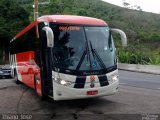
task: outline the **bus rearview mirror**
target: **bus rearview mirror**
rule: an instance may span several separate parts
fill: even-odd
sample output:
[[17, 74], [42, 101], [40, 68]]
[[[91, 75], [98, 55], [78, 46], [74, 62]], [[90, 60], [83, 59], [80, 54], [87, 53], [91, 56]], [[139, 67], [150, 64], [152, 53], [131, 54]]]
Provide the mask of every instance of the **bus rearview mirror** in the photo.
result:
[[128, 46], [127, 45], [127, 39], [126, 35], [122, 30], [118, 29], [111, 28], [110, 30], [113, 32], [120, 34], [122, 45], [124, 47]]
[[52, 48], [54, 45], [54, 36], [53, 32], [51, 28], [47, 26], [43, 27], [42, 30], [44, 30], [46, 32], [47, 42], [47, 47]]

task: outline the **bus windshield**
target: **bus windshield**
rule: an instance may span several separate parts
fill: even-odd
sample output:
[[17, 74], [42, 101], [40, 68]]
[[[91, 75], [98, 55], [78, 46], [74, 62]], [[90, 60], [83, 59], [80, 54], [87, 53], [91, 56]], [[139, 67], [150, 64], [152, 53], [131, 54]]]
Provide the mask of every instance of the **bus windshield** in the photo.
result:
[[99, 70], [107, 68], [115, 65], [115, 50], [113, 42], [111, 35], [107, 26], [104, 27], [86, 26], [66, 25], [49, 24], [54, 33], [54, 35], [55, 41], [54, 39], [53, 55], [56, 62], [55, 62], [56, 67], [62, 69], [60, 68], [71, 70], [87, 71], [90, 70]]

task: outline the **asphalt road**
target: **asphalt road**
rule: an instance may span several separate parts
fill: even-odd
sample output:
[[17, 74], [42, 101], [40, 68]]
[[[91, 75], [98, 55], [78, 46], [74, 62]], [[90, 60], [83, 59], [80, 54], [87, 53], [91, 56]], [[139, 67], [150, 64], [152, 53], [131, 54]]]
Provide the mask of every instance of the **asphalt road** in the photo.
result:
[[145, 88], [150, 89], [157, 90], [159, 89], [160, 91], [160, 75], [149, 74], [143, 73], [132, 72], [124, 71], [119, 70], [120, 84], [123, 85], [136, 87], [141, 88]]
[[[158, 89], [160, 85], [160, 75], [156, 75], [139, 73], [123, 71], [119, 71], [120, 77], [120, 82], [119, 91], [117, 94], [110, 96], [106, 96], [98, 98], [90, 99], [75, 100], [63, 101], [59, 101], [57, 102], [50, 99], [43, 101], [38, 97], [35, 91], [22, 84], [16, 85], [14, 79], [0, 79], [0, 114], [1, 112], [0, 119], [4, 119], [6, 114], [10, 112], [12, 116], [15, 115], [26, 115], [26, 120], [72, 120], [103, 120], [109, 119], [110, 120], [160, 120], [160, 90]], [[19, 119], [22, 116], [18, 116]]]

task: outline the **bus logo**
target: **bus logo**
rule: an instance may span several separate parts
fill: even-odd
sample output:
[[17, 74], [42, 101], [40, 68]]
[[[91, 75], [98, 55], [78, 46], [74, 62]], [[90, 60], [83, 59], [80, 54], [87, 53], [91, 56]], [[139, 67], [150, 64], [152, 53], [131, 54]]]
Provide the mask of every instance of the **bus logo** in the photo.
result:
[[93, 81], [95, 81], [95, 76], [91, 75], [93, 76], [90, 76], [90, 80]]

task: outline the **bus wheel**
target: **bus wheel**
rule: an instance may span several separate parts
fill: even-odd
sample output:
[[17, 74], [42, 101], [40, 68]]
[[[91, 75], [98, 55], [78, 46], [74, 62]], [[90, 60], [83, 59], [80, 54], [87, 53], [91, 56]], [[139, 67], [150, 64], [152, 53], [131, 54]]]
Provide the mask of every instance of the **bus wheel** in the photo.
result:
[[42, 88], [42, 93], [41, 100], [44, 101], [48, 100], [49, 97], [47, 96], [44, 90], [44, 88]]
[[42, 96], [39, 98], [43, 101], [48, 100], [48, 96], [45, 94], [43, 90], [42, 91]]
[[21, 84], [21, 81], [18, 80], [18, 76], [16, 70], [14, 72], [14, 79], [16, 80], [16, 84]]
[[[34, 88], [37, 94], [38, 94], [37, 91], [36, 76], [34, 74]], [[40, 96], [40, 98], [42, 101], [46, 100], [46, 94], [45, 96], [43, 90], [42, 92], [42, 96]]]
[[34, 88], [37, 93], [36, 81], [36, 76], [34, 74]]

